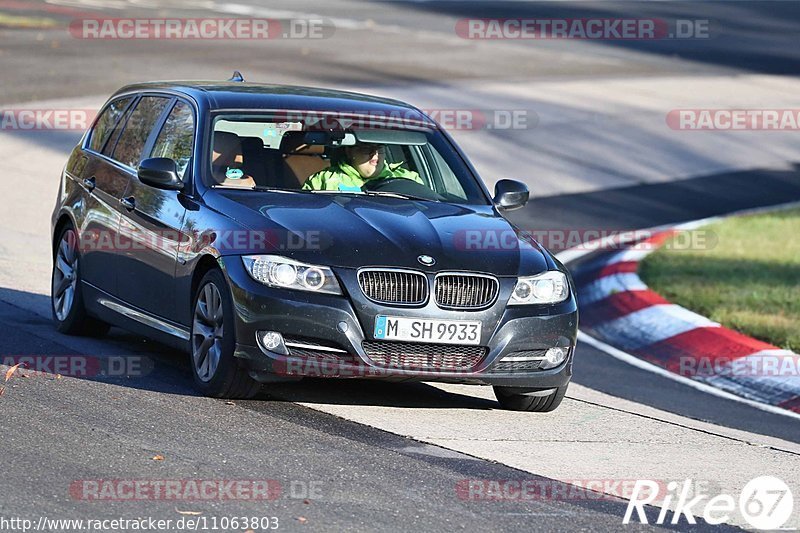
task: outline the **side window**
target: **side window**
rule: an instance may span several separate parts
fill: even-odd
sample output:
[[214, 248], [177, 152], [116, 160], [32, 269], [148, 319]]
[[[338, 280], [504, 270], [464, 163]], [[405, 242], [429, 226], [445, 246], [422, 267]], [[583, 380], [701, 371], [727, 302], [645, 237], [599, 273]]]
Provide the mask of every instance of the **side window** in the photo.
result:
[[136, 169], [142, 160], [145, 145], [154, 127], [170, 100], [164, 97], [145, 96], [140, 100], [127, 122], [114, 151], [113, 158], [123, 164]]
[[192, 155], [192, 148], [194, 133], [194, 119], [191, 106], [179, 100], [170, 113], [156, 141], [150, 157], [161, 157], [173, 159], [177, 164], [179, 175], [182, 179]]
[[134, 97], [126, 97], [114, 101], [109, 104], [102, 113], [91, 132], [89, 141], [88, 148], [96, 152], [100, 152], [123, 113], [133, 98]]
[[429, 152], [432, 157], [432, 161], [436, 168], [431, 170], [435, 173], [438, 173], [444, 185], [444, 190], [439, 192], [443, 192], [450, 195], [455, 199], [465, 200], [469, 197], [451, 168], [443, 158], [439, 152], [433, 146], [429, 146]]
[[134, 107], [132, 104], [125, 112], [122, 118], [118, 121], [111, 134], [102, 151], [102, 154], [110, 158], [112, 157], [114, 150], [127, 122], [133, 111]]

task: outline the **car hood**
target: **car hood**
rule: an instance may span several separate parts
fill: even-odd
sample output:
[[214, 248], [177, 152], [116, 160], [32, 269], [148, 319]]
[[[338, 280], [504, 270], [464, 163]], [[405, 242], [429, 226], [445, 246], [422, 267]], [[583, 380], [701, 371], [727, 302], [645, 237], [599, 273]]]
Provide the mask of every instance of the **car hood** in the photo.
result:
[[[276, 253], [309, 263], [339, 267], [390, 266], [432, 271], [453, 270], [485, 272], [503, 276], [531, 275], [553, 268], [553, 261], [539, 244], [529, 239], [490, 206], [468, 206], [444, 203], [355, 195], [242, 192], [236, 191], [215, 192], [220, 196], [222, 211], [252, 230], [265, 231], [271, 248], [267, 253]], [[418, 258], [423, 255], [433, 257], [436, 263], [430, 267], [423, 266]], [[253, 253], [264, 253], [264, 248], [247, 250]]]

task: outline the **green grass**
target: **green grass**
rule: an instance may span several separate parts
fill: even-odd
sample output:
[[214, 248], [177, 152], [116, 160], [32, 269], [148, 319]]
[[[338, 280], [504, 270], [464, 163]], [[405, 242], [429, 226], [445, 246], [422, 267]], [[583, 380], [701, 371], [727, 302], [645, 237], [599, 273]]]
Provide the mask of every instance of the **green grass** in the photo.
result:
[[[689, 241], [687, 234], [672, 239], [662, 248], [647, 257], [640, 266], [640, 276], [652, 289], [671, 301], [738, 331], [783, 348], [800, 352], [800, 208], [761, 215], [734, 217], [692, 232], [695, 241]], [[686, 246], [686, 242], [698, 242], [704, 238], [709, 245]]]

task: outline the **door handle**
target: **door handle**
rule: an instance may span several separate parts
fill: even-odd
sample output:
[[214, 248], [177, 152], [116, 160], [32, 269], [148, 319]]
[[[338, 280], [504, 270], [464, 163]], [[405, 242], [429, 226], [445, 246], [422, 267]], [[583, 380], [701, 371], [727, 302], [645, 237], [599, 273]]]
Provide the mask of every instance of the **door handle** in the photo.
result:
[[136, 204], [135, 197], [132, 196], [120, 199], [120, 203], [129, 211], [133, 211], [136, 207]]
[[96, 188], [96, 179], [93, 175], [92, 177], [83, 179], [83, 184], [90, 193]]

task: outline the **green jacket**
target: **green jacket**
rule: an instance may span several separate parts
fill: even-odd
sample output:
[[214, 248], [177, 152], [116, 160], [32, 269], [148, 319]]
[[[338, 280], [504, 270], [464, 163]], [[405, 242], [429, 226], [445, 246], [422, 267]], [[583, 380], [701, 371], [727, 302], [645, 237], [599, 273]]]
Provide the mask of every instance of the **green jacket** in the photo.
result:
[[346, 162], [340, 162], [309, 177], [303, 185], [302, 189], [309, 190], [326, 190], [359, 191], [366, 182], [370, 180], [393, 178], [407, 178], [422, 184], [424, 183], [417, 173], [401, 167], [402, 163], [386, 164], [379, 174], [369, 179], [363, 178], [353, 166]]

